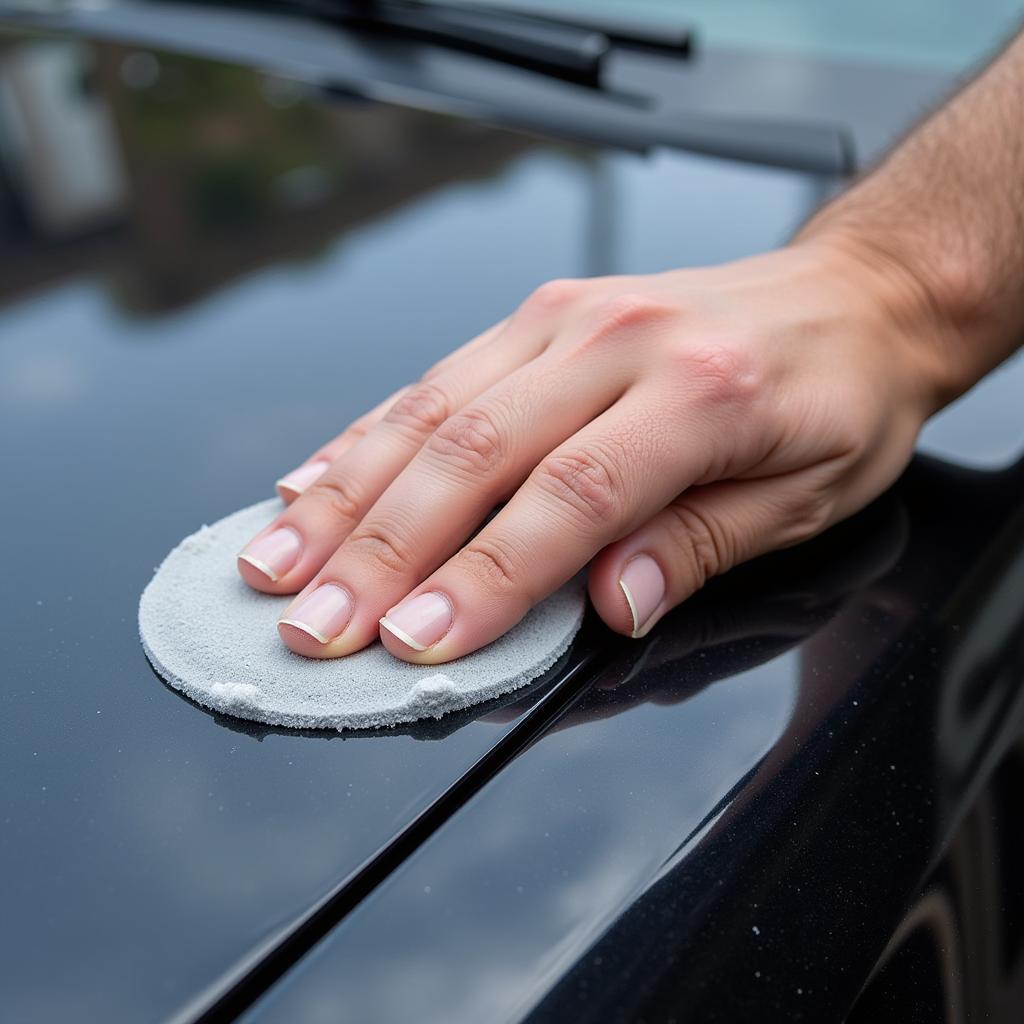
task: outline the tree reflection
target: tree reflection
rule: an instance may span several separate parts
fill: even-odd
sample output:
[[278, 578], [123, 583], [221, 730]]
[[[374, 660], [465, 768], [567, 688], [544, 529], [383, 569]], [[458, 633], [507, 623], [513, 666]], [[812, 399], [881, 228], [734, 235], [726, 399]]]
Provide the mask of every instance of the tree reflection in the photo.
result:
[[0, 285], [0, 300], [9, 300], [55, 280], [86, 272], [105, 276], [121, 309], [148, 316], [186, 306], [244, 275], [277, 262], [314, 259], [342, 235], [444, 185], [491, 176], [535, 141], [440, 115], [365, 103], [253, 70], [180, 55], [21, 33], [0, 35], [0, 106], [10, 113], [0, 121], [0, 212], [3, 254], [11, 272]]

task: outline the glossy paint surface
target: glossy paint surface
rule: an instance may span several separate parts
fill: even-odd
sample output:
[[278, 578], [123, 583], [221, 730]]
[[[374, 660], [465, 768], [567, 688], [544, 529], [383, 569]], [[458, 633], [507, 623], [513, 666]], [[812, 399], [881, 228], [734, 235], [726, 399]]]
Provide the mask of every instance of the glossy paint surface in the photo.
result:
[[[159, 1020], [197, 1013], [270, 951], [420, 815], [449, 802], [432, 839], [303, 960], [253, 1013], [294, 1020], [347, 1005], [354, 1021], [421, 1013], [458, 1021], [477, 1008], [516, 1014], [556, 1012], [567, 992], [597, 991], [583, 955], [664, 875], [686, 868], [685, 900], [703, 906], [735, 875], [693, 858], [749, 792], [765, 792], [755, 823], [788, 809], [789, 763], [815, 767], [828, 753], [826, 724], [856, 688], [884, 678], [877, 669], [943, 588], [960, 584], [1008, 513], [1001, 476], [969, 477], [968, 508], [1001, 497], [975, 536], [960, 529], [946, 487], [909, 484], [901, 516], [882, 510], [851, 535], [733, 582], [699, 607], [676, 614], [643, 643], [613, 645], [591, 630], [558, 672], [510, 704], [415, 729], [347, 737], [259, 729], [205, 713], [163, 686], [147, 666], [135, 634], [136, 600], [153, 567], [184, 534], [264, 495], [319, 442], [510, 309], [548, 277], [656, 270], [735, 258], [780, 243], [822, 196], [821, 181], [664, 153], [645, 157], [542, 141], [444, 117], [330, 98], [278, 77], [127, 46], [10, 33], [0, 55], [5, 118], [0, 300], [0, 470], [9, 487], [3, 515], [3, 713], [0, 717], [0, 868], [6, 878], [0, 968], [5, 1009], [15, 1019]], [[1022, 371], [1013, 365], [931, 430], [931, 450], [1001, 468], [1020, 451], [1011, 434]], [[749, 844], [778, 869], [777, 826], [749, 830]], [[536, 743], [508, 766], [479, 760], [538, 734]], [[850, 784], [870, 804], [881, 782], [850, 772]], [[823, 693], [811, 685], [816, 671], [832, 681]]]
[[[290, 83], [250, 71], [104, 44], [8, 35], [0, 64], [0, 82], [35, 134], [5, 123], [4, 262], [0, 324], [0, 468], [9, 486], [3, 516], [4, 555], [0, 869], [6, 879], [1, 967], [5, 1008], [16, 1019], [159, 1020], [200, 1001], [242, 970], [438, 797], [522, 718], [544, 685], [498, 714], [494, 708], [413, 729], [346, 737], [267, 730], [207, 714], [162, 685], [145, 662], [135, 631], [137, 596], [168, 549], [199, 525], [272, 492], [273, 482], [347, 422], [510, 309], [548, 277], [725, 257], [780, 239], [806, 208], [809, 185], [799, 178], [678, 160], [643, 160], [554, 145], [396, 108], [329, 102]], [[712, 204], [745, 211], [729, 230], [713, 231]], [[687, 207], [695, 190], [708, 197], [700, 211]]]
[[[891, 494], [856, 519], [804, 548], [762, 560], [721, 580], [636, 647], [625, 649], [532, 745], [452, 818], [243, 1019], [253, 1024], [338, 1019], [477, 1021], [790, 1020], [843, 1021], [877, 960], [917, 906], [920, 882], [992, 768], [1016, 744], [1024, 721], [1024, 468], [976, 475], [920, 459]], [[973, 872], [982, 885], [1016, 884], [1015, 867], [994, 876], [984, 861]], [[1006, 976], [1024, 972], [1024, 950], [1009, 942]], [[925, 962], [922, 979], [941, 988], [947, 972]], [[1005, 1007], [1021, 1009], [1019, 985]], [[978, 897], [960, 893], [970, 911]]]

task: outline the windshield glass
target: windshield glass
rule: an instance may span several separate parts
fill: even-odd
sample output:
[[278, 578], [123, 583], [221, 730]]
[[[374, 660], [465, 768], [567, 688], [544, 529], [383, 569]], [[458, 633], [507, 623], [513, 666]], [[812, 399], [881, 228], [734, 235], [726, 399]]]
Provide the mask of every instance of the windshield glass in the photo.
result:
[[551, 3], [538, 0], [476, 0], [482, 5], [544, 13], [562, 12], [611, 17], [694, 28], [701, 44], [877, 62], [942, 70], [959, 70], [981, 59], [1015, 29], [1024, 13], [1024, 0], [902, 0], [898, 4], [888, 0], [776, 0], [768, 5], [761, 0], [563, 0]]

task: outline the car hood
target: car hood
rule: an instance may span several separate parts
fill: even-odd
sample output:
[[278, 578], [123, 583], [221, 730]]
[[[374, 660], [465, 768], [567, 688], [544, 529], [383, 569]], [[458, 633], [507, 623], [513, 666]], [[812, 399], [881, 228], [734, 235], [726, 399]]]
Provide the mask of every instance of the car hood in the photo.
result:
[[[728, 259], [781, 242], [820, 198], [820, 179], [660, 152], [644, 158], [614, 149], [544, 140], [448, 116], [344, 97], [268, 73], [132, 45], [11, 29], [0, 38], [5, 275], [0, 285], [0, 467], [9, 487], [5, 502], [4, 672], [0, 864], [9, 887], [4, 909], [4, 1005], [14, 1019], [82, 1018], [132, 1022], [193, 1017], [234, 993], [263, 988], [323, 935], [430, 835], [560, 717], [612, 662], [608, 638], [592, 624], [553, 673], [507, 701], [427, 724], [371, 733], [304, 733], [260, 727], [206, 712], [161, 683], [144, 658], [135, 627], [138, 596], [165, 553], [187, 533], [271, 492], [272, 482], [353, 418], [513, 308], [532, 288], [552, 277], [660, 269]], [[724, 736], [704, 752], [714, 764], [693, 808], [715, 804], [764, 757], [796, 706], [792, 679], [784, 690], [763, 692], [765, 735]], [[1007, 461], [1002, 426], [1014, 387], [997, 381], [994, 392], [936, 433], [938, 451], [974, 457], [995, 473]], [[707, 658], [720, 676], [746, 671], [708, 641]], [[629, 647], [633, 679], [660, 670]], [[809, 633], [799, 628], [775, 654], [788, 658]], [[599, 703], [598, 718], [618, 714], [614, 701]], [[874, 578], [853, 576], [844, 594]], [[807, 582], [827, 595], [834, 582]]]

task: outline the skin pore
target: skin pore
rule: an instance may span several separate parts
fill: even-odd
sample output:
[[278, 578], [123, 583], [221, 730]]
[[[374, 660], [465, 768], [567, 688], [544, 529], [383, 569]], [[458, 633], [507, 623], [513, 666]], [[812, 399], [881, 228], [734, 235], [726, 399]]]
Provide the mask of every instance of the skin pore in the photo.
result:
[[[238, 569], [250, 586], [271, 594], [297, 594], [279, 623], [280, 638], [293, 650], [309, 657], [339, 657], [380, 639], [396, 657], [423, 664], [444, 662], [489, 644], [589, 562], [589, 594], [601, 618], [616, 632], [639, 637], [710, 578], [747, 559], [809, 538], [866, 505], [893, 482], [906, 465], [923, 422], [1013, 352], [1024, 322], [1024, 41], [1017, 39], [984, 73], [907, 138], [881, 165], [817, 214], [786, 248], [725, 265], [657, 274], [548, 282], [512, 313], [327, 443], [277, 485], [289, 507], [239, 554]], [[477, 533], [480, 522], [500, 503], [504, 507]]]

